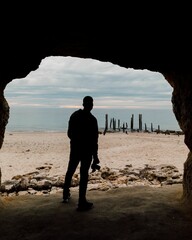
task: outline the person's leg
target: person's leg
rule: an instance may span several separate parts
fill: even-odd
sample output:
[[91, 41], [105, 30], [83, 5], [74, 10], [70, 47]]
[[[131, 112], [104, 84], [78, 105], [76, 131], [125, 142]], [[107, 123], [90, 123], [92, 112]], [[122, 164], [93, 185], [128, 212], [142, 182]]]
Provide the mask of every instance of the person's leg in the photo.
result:
[[80, 176], [79, 193], [79, 200], [78, 207], [87, 208], [89, 208], [93, 206], [93, 204], [88, 202], [87, 203], [86, 196], [87, 187], [89, 175], [89, 170], [92, 160], [92, 156], [86, 156], [85, 158], [81, 160], [80, 172]]
[[70, 157], [67, 170], [65, 177], [64, 185], [63, 190], [63, 199], [66, 203], [67, 202], [70, 196], [70, 187], [73, 174], [74, 174], [79, 163], [79, 160], [77, 156], [72, 151], [70, 154]]

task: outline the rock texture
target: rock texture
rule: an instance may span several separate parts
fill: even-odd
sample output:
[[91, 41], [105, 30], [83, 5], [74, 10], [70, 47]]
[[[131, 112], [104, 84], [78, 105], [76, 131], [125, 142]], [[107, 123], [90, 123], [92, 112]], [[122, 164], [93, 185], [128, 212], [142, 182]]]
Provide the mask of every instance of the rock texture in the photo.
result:
[[[35, 19], [32, 9], [33, 16], [30, 16], [29, 11], [22, 6], [22, 12], [13, 10], [17, 15], [10, 11], [4, 15], [13, 20], [5, 23], [1, 31], [1, 55], [0, 96], [0, 148], [3, 143], [4, 133], [9, 114], [9, 108], [7, 102], [3, 96], [3, 92], [7, 84], [14, 79], [24, 77], [31, 71], [36, 70], [39, 66], [42, 59], [49, 56], [71, 56], [85, 58], [91, 58], [103, 61], [108, 61], [126, 68], [145, 69], [161, 73], [173, 88], [173, 95], [172, 100], [174, 113], [179, 124], [185, 135], [185, 142], [191, 152], [192, 150], [192, 112], [191, 108], [192, 98], [192, 91], [191, 82], [192, 78], [190, 58], [191, 58], [191, 38], [188, 26], [190, 22], [186, 21], [185, 17], [181, 20], [177, 15], [171, 16], [168, 10], [168, 19], [165, 18], [165, 8], [162, 21], [162, 11], [160, 19], [156, 14], [146, 19], [147, 14], [146, 12], [139, 24], [133, 21], [128, 15], [122, 22], [114, 21], [114, 16], [110, 17], [106, 17], [108, 24], [104, 21], [95, 25], [90, 22], [87, 26], [88, 19], [82, 23], [80, 18], [75, 15], [77, 22], [74, 18], [73, 25], [70, 18], [64, 19], [64, 13], [56, 15], [62, 19], [50, 18], [51, 15], [43, 16], [44, 11], [40, 12], [40, 18], [37, 18], [37, 11], [35, 11]], [[192, 168], [190, 163], [192, 159], [188, 158], [185, 170], [184, 179], [184, 197], [192, 200], [192, 196], [191, 189], [187, 187], [192, 181]]]
[[[135, 168], [131, 165], [127, 165], [124, 169], [114, 170], [107, 167], [102, 168], [98, 171], [90, 173], [88, 185], [88, 190], [95, 190], [106, 191], [110, 189], [118, 188], [122, 187], [141, 186], [145, 186], [160, 187], [164, 185], [181, 184], [182, 182], [182, 175], [175, 166], [163, 164], [159, 165], [151, 166], [147, 165], [142, 168]], [[31, 194], [47, 194], [54, 193], [58, 191], [62, 191], [63, 187], [64, 179], [64, 175], [51, 176], [49, 172], [52, 167], [48, 165], [37, 168], [34, 172], [26, 173], [28, 174], [14, 176], [14, 177], [3, 182], [0, 188], [0, 194], [4, 196], [16, 195]], [[80, 175], [78, 171], [72, 178], [71, 188], [79, 187]]]

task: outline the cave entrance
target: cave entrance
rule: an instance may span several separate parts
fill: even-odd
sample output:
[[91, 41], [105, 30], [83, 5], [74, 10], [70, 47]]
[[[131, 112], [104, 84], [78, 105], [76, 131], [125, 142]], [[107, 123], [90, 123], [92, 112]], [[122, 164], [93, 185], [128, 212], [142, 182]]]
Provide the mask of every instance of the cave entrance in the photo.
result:
[[[135, 116], [135, 124], [137, 129], [138, 123], [137, 119], [138, 114], [143, 114], [143, 122], [149, 126], [152, 122], [155, 130], [159, 124], [162, 129], [180, 130], [172, 112], [171, 99], [172, 88], [170, 86], [161, 74], [143, 70], [125, 69], [107, 62], [103, 63], [96, 60], [67, 57], [51, 57], [43, 60], [38, 70], [31, 72], [25, 79], [16, 79], [7, 85], [5, 92], [5, 96], [10, 106], [10, 118], [6, 130], [6, 134], [3, 146], [1, 150], [1, 162], [3, 177], [2, 181], [11, 179], [14, 175], [21, 175], [39, 170], [47, 166], [51, 174], [63, 175], [68, 162], [69, 146], [69, 141], [65, 135], [70, 114], [76, 109], [81, 107], [82, 99], [85, 95], [91, 95], [94, 99], [94, 108], [92, 112], [98, 118], [99, 128], [103, 129], [105, 125], [105, 113], [113, 118], [120, 119], [121, 123], [126, 122], [130, 123], [130, 119], [133, 113]], [[115, 134], [112, 139], [105, 139], [111, 136], [107, 134], [102, 136], [99, 152], [100, 158], [104, 160], [103, 167], [110, 163], [110, 167], [115, 168], [122, 167], [126, 165], [135, 164], [135, 159], [142, 160], [142, 166], [147, 158], [148, 163], [157, 163], [156, 159], [162, 159], [162, 153], [164, 163], [173, 163], [172, 159], [177, 159], [180, 168], [183, 168], [181, 160], [187, 153], [186, 147], [183, 142], [183, 135], [174, 139], [175, 146], [171, 148], [169, 136], [163, 136], [164, 143], [159, 141], [155, 134], [156, 139], [154, 142], [151, 135], [147, 135], [142, 139], [136, 134], [133, 140], [123, 133], [120, 137]], [[141, 144], [145, 144], [141, 152]], [[157, 152], [160, 146], [162, 152]], [[4, 153], [7, 158], [2, 158]], [[136, 145], [132, 144], [136, 140]]]
[[8, 84], [5, 90], [5, 96], [9, 104], [11, 109], [9, 122], [7, 126], [7, 131], [23, 131], [27, 130], [36, 131], [46, 130], [57, 131], [61, 131], [66, 130], [68, 117], [75, 108], [81, 107], [81, 100], [86, 95], [93, 95], [95, 102], [93, 112], [97, 115], [100, 128], [105, 127], [105, 114], [108, 114], [110, 118], [120, 119], [120, 123], [127, 122], [129, 127], [132, 114], [134, 114], [135, 118], [134, 128], [139, 128], [139, 114], [142, 114], [143, 125], [146, 124], [148, 128], [153, 124], [155, 130], [159, 125], [162, 130], [180, 130], [178, 124], [172, 111], [171, 98], [172, 88], [160, 73], [151, 72], [147, 70], [136, 70], [123, 68], [108, 62], [104, 63], [96, 60], [67, 57], [48, 57], [43, 60], [36, 71], [32, 71], [29, 75], [22, 79], [16, 79]]

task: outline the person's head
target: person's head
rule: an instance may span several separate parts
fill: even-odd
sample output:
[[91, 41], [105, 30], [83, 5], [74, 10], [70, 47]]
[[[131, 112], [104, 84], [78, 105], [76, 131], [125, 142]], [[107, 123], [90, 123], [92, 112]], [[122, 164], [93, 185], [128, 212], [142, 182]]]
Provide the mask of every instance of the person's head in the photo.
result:
[[90, 96], [85, 96], [83, 99], [83, 106], [85, 111], [89, 111], [90, 112], [92, 110], [93, 106], [93, 98]]

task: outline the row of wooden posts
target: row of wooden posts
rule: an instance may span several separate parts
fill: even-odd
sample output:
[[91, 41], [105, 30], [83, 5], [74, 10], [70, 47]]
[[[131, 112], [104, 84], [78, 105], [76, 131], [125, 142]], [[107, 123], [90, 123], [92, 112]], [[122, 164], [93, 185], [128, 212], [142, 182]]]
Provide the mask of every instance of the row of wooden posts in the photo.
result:
[[[139, 114], [139, 127], [138, 129], [134, 129], [134, 114], [132, 114], [130, 122], [130, 127], [129, 129], [128, 127], [128, 123], [126, 122], [125, 121], [121, 127], [120, 123], [120, 119], [119, 118], [117, 122], [115, 118], [111, 118], [110, 120], [110, 124], [108, 118], [108, 114], [105, 114], [105, 124], [104, 135], [107, 131], [111, 130], [116, 131], [118, 130], [119, 131], [123, 130], [123, 132], [127, 132], [130, 129], [130, 131], [143, 131], [143, 125], [142, 118], [142, 114]], [[149, 131], [145, 122], [144, 127], [144, 131], [147, 132]], [[153, 132], [154, 131], [153, 124], [152, 122], [150, 128], [151, 132]], [[158, 125], [158, 127], [157, 131], [160, 131], [160, 125]]]

